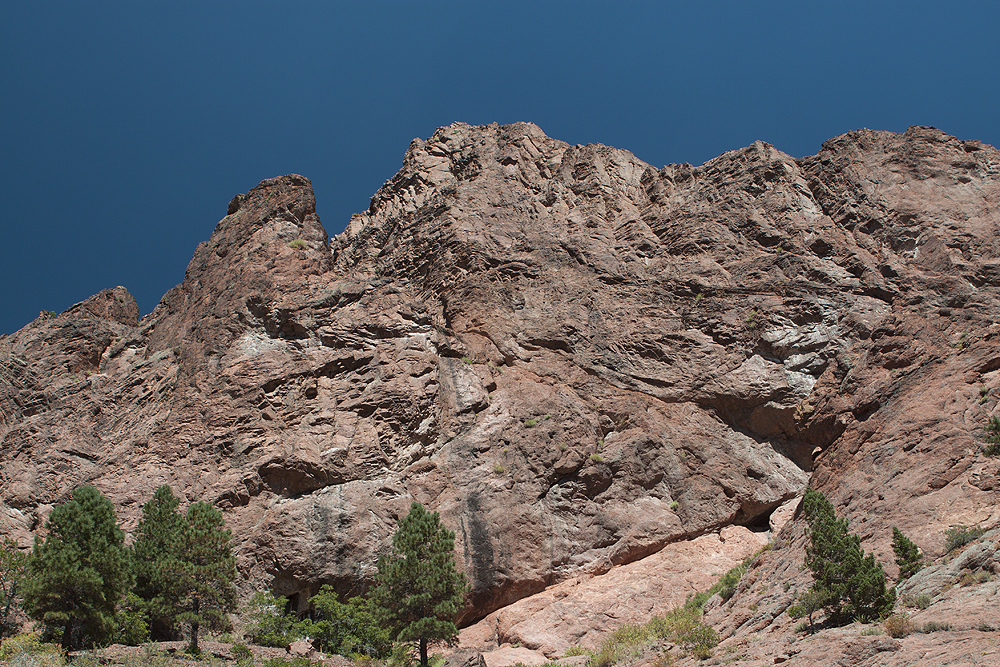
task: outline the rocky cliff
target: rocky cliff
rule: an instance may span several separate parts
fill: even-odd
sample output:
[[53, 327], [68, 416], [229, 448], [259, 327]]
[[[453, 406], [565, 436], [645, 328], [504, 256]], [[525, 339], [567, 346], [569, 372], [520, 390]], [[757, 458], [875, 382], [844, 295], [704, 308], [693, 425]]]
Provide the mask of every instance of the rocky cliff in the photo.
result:
[[[135, 302], [123, 288], [109, 289], [59, 315], [42, 314], [22, 330], [0, 338], [0, 529], [26, 543], [49, 509], [82, 483], [94, 483], [116, 503], [127, 530], [135, 527], [143, 503], [165, 482], [186, 500], [205, 499], [225, 510], [247, 588], [268, 586], [301, 602], [323, 582], [354, 593], [365, 587], [399, 517], [418, 499], [456, 531], [459, 561], [474, 587], [463, 622], [486, 618], [495, 640], [514, 637], [530, 616], [566, 626], [567, 600], [606, 572], [626, 588], [627, 570], [703, 544], [684, 572], [660, 576], [662, 595], [635, 593], [624, 612], [607, 601], [598, 630], [646, 615], [701, 584], [762, 543], [811, 478], [833, 501], [884, 563], [891, 563], [890, 527], [896, 524], [931, 554], [942, 551], [942, 530], [955, 523], [1000, 524], [998, 462], [982, 454], [982, 428], [1000, 396], [997, 302], [1000, 284], [1000, 152], [920, 126], [901, 134], [860, 130], [829, 140], [817, 155], [797, 160], [760, 141], [700, 165], [649, 166], [626, 151], [600, 145], [574, 146], [549, 138], [531, 123], [477, 127], [457, 123], [409, 145], [402, 168], [332, 240], [318, 220], [309, 179], [294, 174], [268, 180], [232, 201], [208, 242], [199, 245], [182, 282], [139, 322]], [[796, 520], [783, 531], [766, 561], [770, 577], [801, 577], [802, 529]], [[768, 626], [796, 592], [786, 588], [759, 619], [725, 616], [733, 635]], [[556, 653], [590, 632], [580, 628], [535, 639], [533, 647]], [[499, 611], [520, 600], [530, 609], [502, 624]], [[566, 608], [525, 601], [543, 591]]]

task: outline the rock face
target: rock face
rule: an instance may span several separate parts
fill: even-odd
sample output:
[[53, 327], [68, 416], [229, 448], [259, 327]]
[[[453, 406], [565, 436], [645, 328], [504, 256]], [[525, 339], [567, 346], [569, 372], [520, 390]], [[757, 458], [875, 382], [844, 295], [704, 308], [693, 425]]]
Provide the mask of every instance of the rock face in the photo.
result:
[[[860, 130], [829, 140], [818, 155], [796, 160], [761, 141], [705, 163], [653, 168], [626, 151], [599, 145], [574, 146], [549, 138], [531, 123], [482, 127], [454, 124], [410, 145], [402, 168], [332, 241], [318, 220], [310, 182], [296, 174], [272, 179], [233, 199], [209, 240], [198, 247], [181, 284], [138, 324], [134, 300], [121, 288], [101, 293], [57, 316], [46, 314], [0, 342], [0, 527], [25, 543], [49, 509], [82, 483], [94, 483], [116, 503], [127, 530], [135, 527], [143, 503], [165, 482], [186, 500], [206, 499], [225, 510], [247, 588], [267, 586], [302, 603], [323, 582], [352, 593], [365, 588], [400, 516], [418, 499], [455, 531], [459, 563], [473, 585], [464, 624], [546, 589], [643, 559], [672, 544], [739, 525], [766, 531], [772, 511], [800, 494], [811, 474], [883, 562], [891, 562], [889, 526], [898, 525], [926, 551], [941, 550], [941, 531], [951, 523], [999, 522], [997, 462], [981, 455], [981, 429], [1000, 396], [997, 289], [1000, 284], [1000, 152], [920, 126], [901, 134]], [[778, 569], [801, 564], [801, 539], [772, 559]]]
[[574, 577], [495, 612], [461, 633], [461, 644], [488, 653], [497, 645], [512, 644], [536, 651], [551, 659], [562, 658], [571, 646], [596, 650], [607, 632], [627, 624], [642, 624], [655, 615], [665, 613], [684, 603], [688, 596], [707, 589], [722, 575], [766, 544], [767, 537], [740, 526], [728, 526], [720, 532], [670, 544], [651, 556], [613, 569], [603, 575]]

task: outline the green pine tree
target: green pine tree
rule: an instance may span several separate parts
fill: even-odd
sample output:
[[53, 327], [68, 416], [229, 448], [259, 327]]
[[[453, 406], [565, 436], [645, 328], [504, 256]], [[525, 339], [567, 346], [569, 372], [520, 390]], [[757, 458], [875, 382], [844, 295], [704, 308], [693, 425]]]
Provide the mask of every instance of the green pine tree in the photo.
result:
[[20, 598], [23, 583], [27, 575], [30, 561], [28, 554], [21, 552], [13, 539], [6, 537], [0, 547], [0, 638], [14, 634], [18, 625], [17, 619], [20, 606]]
[[94, 486], [83, 486], [73, 492], [71, 500], [53, 509], [46, 523], [47, 535], [44, 541], [36, 538], [32, 557], [30, 575], [24, 588], [24, 600], [29, 616], [43, 623], [51, 636], [60, 636], [63, 648], [69, 650], [77, 647], [106, 641], [116, 629], [115, 608], [132, 584], [130, 557], [124, 546], [124, 533], [118, 526], [113, 506]]
[[843, 614], [842, 602], [846, 596], [849, 582], [849, 574], [847, 568], [847, 554], [859, 546], [853, 543], [857, 536], [852, 536], [847, 532], [848, 525], [846, 520], [836, 518], [833, 506], [823, 494], [807, 487], [803, 501], [803, 507], [807, 521], [810, 527], [810, 543], [806, 548], [805, 564], [812, 572], [815, 580], [812, 589], [815, 599], [822, 599], [828, 616], [835, 618]]
[[428, 643], [437, 641], [454, 642], [458, 633], [454, 620], [461, 606], [467, 587], [464, 575], [456, 570], [454, 562], [454, 533], [442, 526], [437, 512], [428, 513], [420, 503], [414, 502], [408, 515], [401, 520], [393, 536], [391, 554], [379, 560], [373, 600], [385, 610], [386, 618], [396, 640], [402, 642], [417, 642], [421, 667], [428, 667]]
[[904, 535], [897, 527], [893, 527], [893, 533], [892, 546], [895, 556], [895, 561], [899, 569], [899, 580], [901, 581], [909, 578], [922, 568], [922, 555], [917, 546]]
[[170, 555], [169, 545], [176, 544], [186, 525], [184, 518], [178, 511], [180, 500], [175, 497], [170, 487], [164, 484], [144, 506], [133, 547], [136, 578], [134, 593], [144, 601], [145, 612], [149, 619], [150, 638], [159, 641], [176, 639], [174, 607], [166, 595], [168, 587], [163, 580], [167, 560]]
[[189, 652], [199, 654], [198, 637], [201, 625], [223, 626], [227, 621], [226, 613], [236, 609], [236, 592], [233, 582], [236, 575], [235, 560], [231, 552], [231, 531], [225, 529], [222, 513], [207, 502], [196, 502], [189, 506], [183, 528], [166, 545], [167, 554], [159, 567], [158, 584], [163, 587], [162, 600], [176, 622], [188, 624], [190, 628]]
[[865, 556], [860, 546], [860, 538], [855, 534], [848, 533], [848, 520], [836, 518], [833, 506], [823, 494], [807, 487], [803, 503], [803, 508], [810, 530], [810, 543], [806, 550], [805, 564], [814, 573], [813, 600], [822, 600], [828, 619], [835, 623], [848, 622], [854, 618], [872, 619], [880, 617], [890, 612], [895, 602], [895, 591], [886, 588], [884, 571], [873, 555]]
[[995, 456], [1000, 455], [1000, 417], [994, 416], [989, 417], [986, 427], [984, 428], [985, 434], [985, 440], [987, 444], [984, 453], [988, 456]]
[[[876, 561], [873, 554], [864, 554], [858, 544], [847, 555], [848, 586], [847, 591], [847, 602], [844, 606], [843, 612], [846, 618], [862, 620], [868, 622], [888, 616], [894, 607], [896, 598], [895, 589], [886, 587], [886, 576], [881, 564]], [[857, 541], [857, 535], [850, 536]]]

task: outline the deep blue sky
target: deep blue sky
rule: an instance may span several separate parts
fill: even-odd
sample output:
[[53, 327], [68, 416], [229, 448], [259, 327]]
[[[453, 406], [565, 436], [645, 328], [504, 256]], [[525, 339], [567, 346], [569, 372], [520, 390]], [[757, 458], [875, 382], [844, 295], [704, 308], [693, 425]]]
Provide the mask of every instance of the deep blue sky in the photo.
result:
[[959, 137], [1000, 145], [1000, 2], [812, 2], [722, 1], [672, 2], [418, 1], [292, 2], [101, 2], [5, 2], [0, 10], [0, 333], [13, 332], [45, 309], [60, 311], [108, 286], [124, 285], [137, 297], [143, 315], [182, 278], [196, 244], [208, 238], [231, 197], [266, 178], [294, 171], [312, 178], [321, 219], [330, 234], [338, 233], [383, 182], [394, 174], [412, 137], [429, 137], [436, 127], [458, 120], [476, 124], [533, 120], [550, 136], [573, 143], [599, 142], [627, 149], [653, 165], [703, 161], [761, 138], [796, 157], [816, 153], [824, 140], [858, 127], [903, 131], [912, 124], [933, 125]]

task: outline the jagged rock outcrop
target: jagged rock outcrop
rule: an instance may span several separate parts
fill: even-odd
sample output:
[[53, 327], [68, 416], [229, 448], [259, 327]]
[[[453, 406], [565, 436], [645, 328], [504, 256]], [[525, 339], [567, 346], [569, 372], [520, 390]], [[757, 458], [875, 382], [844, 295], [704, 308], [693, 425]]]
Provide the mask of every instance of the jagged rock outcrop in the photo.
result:
[[623, 150], [598, 145], [572, 146], [548, 137], [530, 123], [482, 127], [454, 124], [410, 145], [402, 168], [332, 242], [318, 220], [309, 180], [295, 175], [271, 179], [233, 200], [208, 242], [198, 246], [183, 282], [138, 324], [127, 292], [97, 297], [0, 339], [3, 530], [26, 540], [47, 510], [82, 482], [93, 482], [114, 500], [129, 529], [157, 485], [169, 482], [186, 500], [206, 499], [223, 508], [236, 537], [240, 571], [251, 584], [303, 598], [325, 581], [345, 591], [364, 588], [398, 518], [415, 498], [437, 512], [457, 534], [459, 561], [473, 585], [466, 623], [574, 576], [599, 574], [658, 552], [666, 545], [739, 524], [766, 529], [770, 512], [799, 494], [810, 477], [852, 517], [866, 544], [888, 562], [888, 525], [898, 524], [926, 550], [940, 548], [937, 535], [949, 522], [998, 522], [996, 462], [983, 456], [977, 441], [1000, 384], [996, 325], [1000, 156], [994, 148], [917, 126], [902, 134], [861, 130], [828, 141], [817, 156], [796, 160], [761, 141], [705, 163], [654, 168]]

